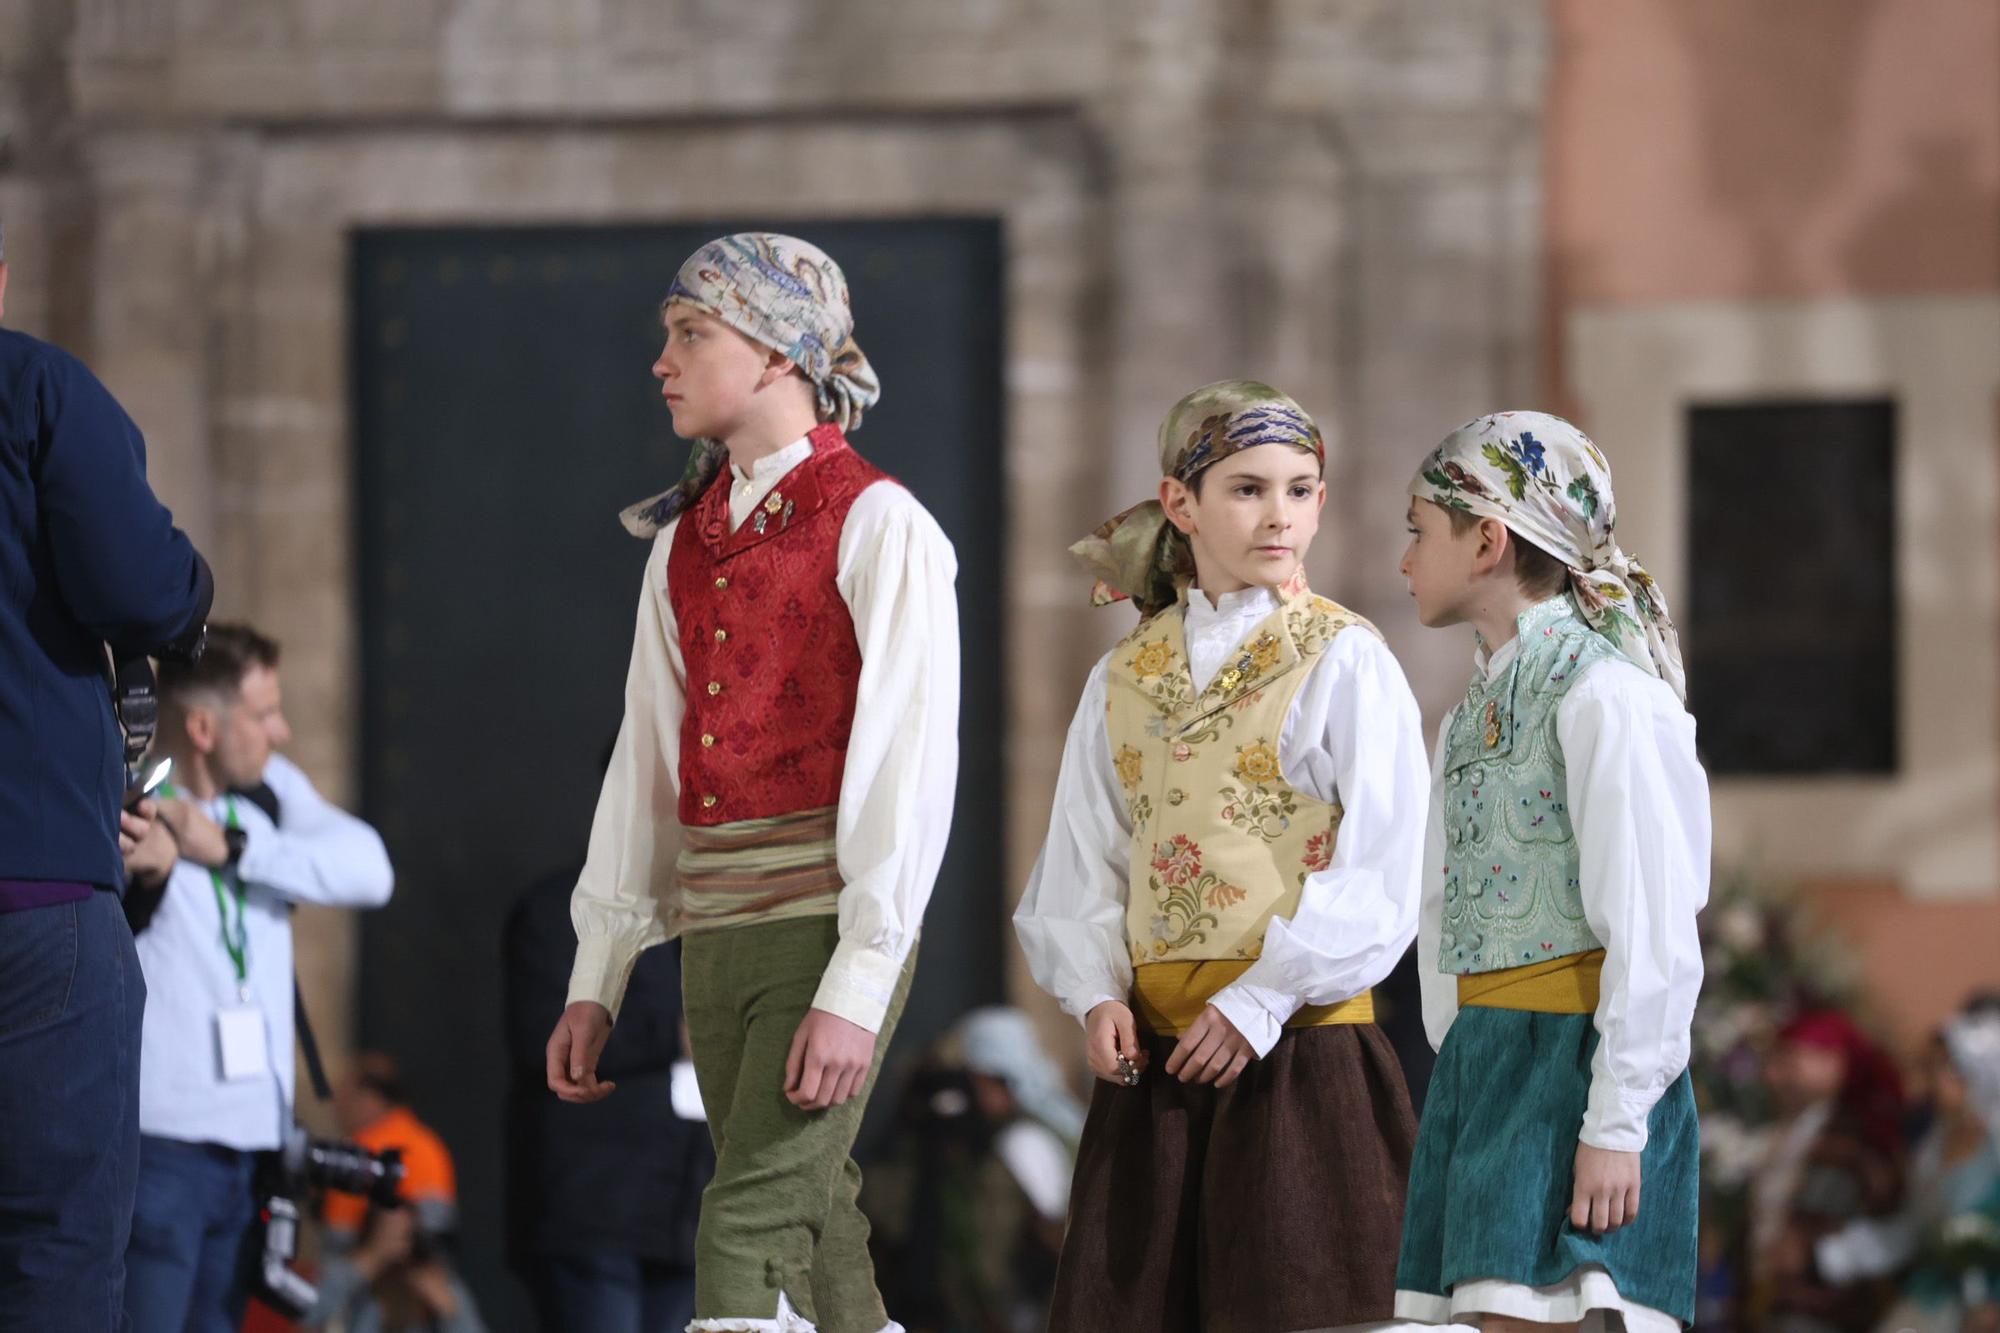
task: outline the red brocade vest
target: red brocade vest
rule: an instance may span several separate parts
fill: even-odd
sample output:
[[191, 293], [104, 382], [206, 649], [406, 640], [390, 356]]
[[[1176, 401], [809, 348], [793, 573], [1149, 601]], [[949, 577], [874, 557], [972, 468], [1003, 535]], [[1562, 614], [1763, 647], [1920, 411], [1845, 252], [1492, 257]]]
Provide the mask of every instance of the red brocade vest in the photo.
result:
[[854, 713], [862, 660], [850, 613], [835, 581], [845, 516], [864, 489], [888, 476], [851, 450], [838, 427], [825, 423], [809, 434], [814, 454], [783, 477], [741, 527], [731, 532], [729, 504], [732, 475], [727, 470], [681, 518], [668, 556], [667, 579], [687, 674], [687, 701], [680, 746], [680, 818], [685, 826], [711, 826], [837, 805]]

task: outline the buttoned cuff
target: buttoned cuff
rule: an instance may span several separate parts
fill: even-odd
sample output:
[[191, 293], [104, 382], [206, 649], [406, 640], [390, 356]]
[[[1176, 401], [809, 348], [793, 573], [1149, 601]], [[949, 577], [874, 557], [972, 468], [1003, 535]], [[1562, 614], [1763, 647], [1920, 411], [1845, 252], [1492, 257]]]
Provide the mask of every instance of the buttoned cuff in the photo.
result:
[[1641, 1152], [1648, 1142], [1647, 1123], [1651, 1109], [1658, 1099], [1658, 1094], [1623, 1093], [1593, 1078], [1583, 1124], [1579, 1137], [1582, 1143], [1608, 1151]]
[[824, 972], [812, 1007], [835, 1015], [875, 1033], [879, 1033], [904, 968], [904, 958], [874, 949], [842, 941], [836, 948]]
[[594, 1001], [606, 1007], [615, 1024], [632, 971], [641, 951], [609, 937], [593, 936], [579, 940], [571, 977], [566, 1004], [582, 1001]]

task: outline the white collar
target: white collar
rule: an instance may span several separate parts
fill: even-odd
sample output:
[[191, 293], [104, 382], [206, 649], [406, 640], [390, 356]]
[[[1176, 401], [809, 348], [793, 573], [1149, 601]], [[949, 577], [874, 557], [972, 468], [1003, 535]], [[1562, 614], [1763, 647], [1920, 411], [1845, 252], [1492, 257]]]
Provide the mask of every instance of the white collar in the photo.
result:
[[1475, 669], [1488, 681], [1495, 679], [1505, 672], [1518, 655], [1521, 635], [1517, 634], [1498, 649], [1489, 652], [1482, 641], [1475, 647], [1474, 660]]
[[1198, 692], [1205, 691], [1229, 655], [1243, 642], [1254, 626], [1268, 617], [1281, 604], [1275, 589], [1258, 586], [1224, 594], [1213, 601], [1198, 588], [1189, 587], [1182, 621], [1192, 682]]
[[1201, 588], [1190, 586], [1187, 591], [1187, 618], [1193, 622], [1211, 622], [1222, 619], [1234, 619], [1253, 611], [1261, 618], [1277, 608], [1277, 594], [1273, 588], [1262, 586], [1254, 586], [1223, 594], [1212, 600]]
[[811, 456], [813, 449], [809, 436], [802, 436], [790, 444], [755, 461], [747, 474], [732, 460], [729, 468], [738, 485], [750, 485], [768, 479], [780, 477]]

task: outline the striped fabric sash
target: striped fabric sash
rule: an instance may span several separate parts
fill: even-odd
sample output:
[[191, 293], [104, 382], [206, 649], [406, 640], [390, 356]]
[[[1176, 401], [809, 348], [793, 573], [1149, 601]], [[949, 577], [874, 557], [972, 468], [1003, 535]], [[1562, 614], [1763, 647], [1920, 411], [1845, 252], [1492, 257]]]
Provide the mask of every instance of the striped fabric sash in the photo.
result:
[[830, 806], [784, 815], [706, 827], [686, 826], [677, 865], [680, 892], [679, 923], [684, 931], [836, 913], [841, 882], [835, 848], [837, 808]]

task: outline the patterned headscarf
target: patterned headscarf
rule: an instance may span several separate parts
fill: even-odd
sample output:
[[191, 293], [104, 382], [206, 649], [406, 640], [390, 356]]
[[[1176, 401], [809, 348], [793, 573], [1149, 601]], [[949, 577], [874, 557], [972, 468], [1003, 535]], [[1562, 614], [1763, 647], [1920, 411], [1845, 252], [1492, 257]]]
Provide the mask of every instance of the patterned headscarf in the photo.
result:
[[1507, 412], [1480, 417], [1452, 432], [1424, 461], [1410, 487], [1411, 495], [1450, 509], [1494, 519], [1569, 567], [1569, 593], [1584, 620], [1614, 643], [1629, 660], [1666, 682], [1684, 702], [1686, 684], [1679, 639], [1663, 594], [1643, 567], [1619, 548], [1615, 538], [1616, 510], [1608, 461], [1594, 443], [1566, 420], [1540, 412]]
[[[1197, 476], [1236, 453], [1261, 445], [1284, 445], [1313, 455], [1323, 474], [1326, 448], [1318, 427], [1298, 404], [1278, 390], [1257, 381], [1239, 379], [1216, 382], [1191, 392], [1174, 406], [1159, 429], [1158, 445], [1162, 474], [1192, 484]], [[1100, 607], [1130, 597], [1146, 618], [1177, 602], [1180, 587], [1194, 574], [1192, 552], [1184, 535], [1170, 523], [1160, 502], [1154, 498], [1114, 516], [1069, 549], [1098, 577], [1091, 601]]]
[[[854, 339], [848, 285], [840, 268], [828, 255], [806, 241], [776, 233], [753, 232], [730, 235], [702, 245], [680, 268], [661, 307], [684, 304], [712, 316], [756, 342], [788, 357], [815, 387], [818, 417], [850, 432], [860, 426], [864, 411], [880, 399], [880, 385], [871, 366]], [[620, 521], [636, 535], [649, 538], [696, 501], [724, 468], [728, 456], [721, 440], [698, 439], [677, 486], [622, 512]]]

